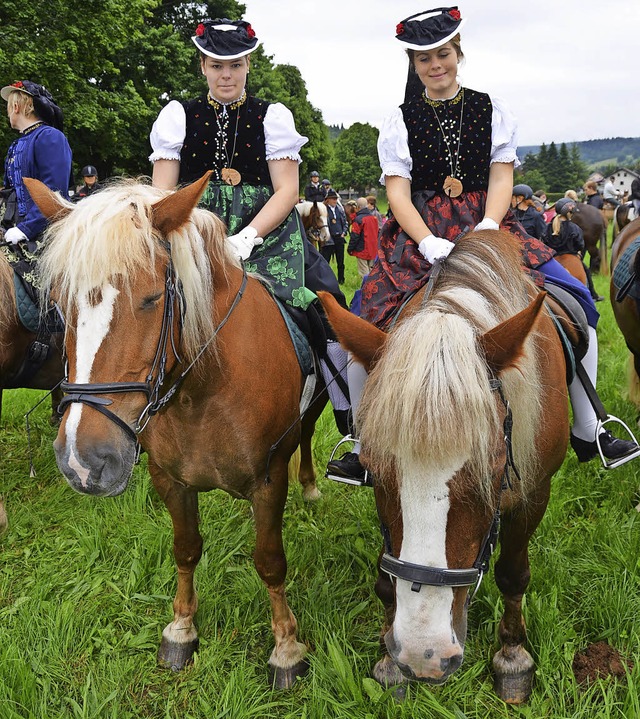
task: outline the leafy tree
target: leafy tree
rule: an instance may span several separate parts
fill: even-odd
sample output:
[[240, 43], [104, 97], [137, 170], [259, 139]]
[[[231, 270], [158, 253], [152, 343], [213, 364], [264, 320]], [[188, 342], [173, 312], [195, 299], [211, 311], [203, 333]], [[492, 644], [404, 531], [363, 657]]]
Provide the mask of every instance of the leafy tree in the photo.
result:
[[[198, 67], [198, 54], [190, 39], [198, 22], [206, 18], [227, 17], [233, 20], [241, 18], [246, 6], [235, 0], [210, 0], [206, 2], [167, 2], [159, 0], [50, 0], [40, 3], [25, 3], [19, 0], [0, 0], [0, 62], [9, 81], [28, 78], [47, 86], [65, 113], [65, 130], [73, 150], [76, 170], [87, 163], [96, 165], [101, 176], [148, 173], [149, 132], [156, 116], [168, 99], [181, 99], [201, 94], [204, 89]], [[292, 110], [300, 132], [311, 139], [302, 152], [303, 158], [320, 166], [327, 165], [331, 156], [331, 146], [319, 111], [308, 103], [305, 84], [296, 68], [285, 66], [273, 67], [272, 59], [260, 49], [252, 55], [251, 86], [255, 93], [273, 101], [282, 101]], [[5, 122], [0, 129], [0, 150], [3, 156], [15, 135]]]
[[377, 150], [377, 143], [379, 132], [376, 128], [367, 123], [355, 123], [340, 134], [335, 144], [335, 154], [332, 172], [333, 185], [342, 188], [352, 187], [363, 193], [369, 188], [377, 184], [380, 174]]
[[543, 174], [538, 169], [534, 169], [524, 173], [518, 181], [530, 186], [534, 192], [541, 189], [546, 192], [547, 182]]

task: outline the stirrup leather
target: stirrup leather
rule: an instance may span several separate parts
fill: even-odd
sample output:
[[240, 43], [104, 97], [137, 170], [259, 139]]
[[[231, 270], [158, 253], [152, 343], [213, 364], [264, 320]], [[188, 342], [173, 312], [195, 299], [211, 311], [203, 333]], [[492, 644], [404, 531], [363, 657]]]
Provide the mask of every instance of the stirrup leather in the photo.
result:
[[[364, 478], [360, 479], [347, 478], [331, 473], [328, 466], [325, 474], [325, 478], [338, 482], [355, 486], [363, 486], [372, 487], [373, 485], [372, 476], [366, 468], [365, 471]], [[334, 459], [340, 446], [346, 443], [353, 443], [357, 441], [354, 437], [348, 434], [339, 441], [335, 446], [328, 461], [329, 465]]]
[[[596, 432], [596, 444], [603, 467], [608, 470], [618, 467], [640, 456], [640, 446], [633, 433], [624, 421], [612, 415], [608, 415], [606, 420], [598, 420]], [[600, 431], [605, 425], [611, 423], [620, 424], [625, 430], [630, 440], [635, 443], [636, 448], [622, 457], [611, 459], [606, 458], [602, 451], [600, 440]]]

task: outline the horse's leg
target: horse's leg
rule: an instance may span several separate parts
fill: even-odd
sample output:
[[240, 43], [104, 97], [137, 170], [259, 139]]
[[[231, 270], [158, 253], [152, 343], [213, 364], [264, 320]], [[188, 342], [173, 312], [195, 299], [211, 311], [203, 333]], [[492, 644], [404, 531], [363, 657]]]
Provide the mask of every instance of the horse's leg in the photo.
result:
[[505, 609], [499, 628], [499, 636], [501, 648], [493, 657], [493, 666], [495, 677], [495, 690], [499, 697], [507, 703], [517, 704], [526, 702], [531, 692], [535, 665], [531, 656], [524, 647], [526, 640], [526, 629], [522, 613], [522, 599], [530, 578], [528, 554], [528, 545], [530, 537], [540, 518], [535, 521], [519, 512], [503, 519], [500, 541], [500, 555], [495, 567], [495, 581], [503, 596]]
[[287, 494], [286, 469], [281, 460], [273, 459], [270, 471], [271, 482], [261, 483], [254, 493], [252, 502], [256, 532], [256, 546], [254, 554], [254, 563], [258, 573], [268, 590], [272, 613], [272, 629], [276, 643], [269, 660], [272, 683], [279, 689], [290, 688], [295, 682], [297, 677], [305, 674], [308, 669], [308, 662], [305, 658], [307, 650], [305, 645], [297, 641], [297, 621], [287, 603], [285, 591], [285, 582], [287, 567], [282, 538], [282, 518]]
[[[54, 426], [58, 426], [60, 423], [60, 417], [57, 411], [63, 396], [62, 390], [58, 387], [52, 391], [51, 398], [52, 413], [49, 421], [50, 425]], [[1, 401], [0, 403], [0, 412], [1, 410]]]
[[[375, 665], [373, 671], [373, 678], [386, 689], [407, 683], [408, 681], [388, 653], [384, 639], [386, 634], [393, 624], [395, 613], [395, 591], [390, 576], [378, 568], [378, 576], [375, 586], [375, 593], [383, 604], [384, 620], [380, 636], [380, 643], [383, 656]], [[402, 698], [402, 690], [396, 692], [396, 698]]]
[[178, 587], [173, 604], [174, 620], [163, 629], [162, 639], [158, 653], [158, 663], [176, 672], [192, 661], [193, 655], [198, 647], [198, 636], [193, 620], [198, 604], [193, 578], [195, 569], [200, 559], [202, 551], [202, 539], [198, 529], [198, 493], [177, 484], [165, 475], [156, 465], [149, 461], [149, 469], [155, 488], [165, 504], [171, 516], [174, 532], [174, 555], [178, 571]]
[[320, 416], [326, 404], [327, 396], [324, 389], [320, 390], [324, 394], [324, 398], [320, 396], [317, 392], [314, 394], [313, 403], [305, 415], [301, 423], [300, 450], [300, 457], [299, 480], [303, 489], [303, 498], [308, 501], [313, 501], [321, 498], [321, 493], [317, 487], [312, 452], [312, 440], [315, 429], [315, 425], [317, 420]]
[[605, 224], [601, 232], [599, 247], [599, 258], [600, 264], [599, 271], [605, 276], [609, 276], [608, 248], [607, 239], [607, 229]]

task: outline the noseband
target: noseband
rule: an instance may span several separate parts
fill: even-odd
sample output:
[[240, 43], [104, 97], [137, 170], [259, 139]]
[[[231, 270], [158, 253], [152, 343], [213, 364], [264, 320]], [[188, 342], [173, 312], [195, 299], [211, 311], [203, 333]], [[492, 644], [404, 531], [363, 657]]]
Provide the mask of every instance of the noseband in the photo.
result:
[[[181, 282], [177, 277], [172, 259], [170, 243], [161, 242], [169, 257], [165, 274], [165, 287], [163, 316], [158, 343], [152, 365], [145, 382], [121, 382], [80, 384], [63, 381], [60, 386], [65, 395], [58, 406], [58, 413], [61, 417], [68, 406], [74, 403], [81, 403], [89, 406], [101, 413], [121, 428], [130, 439], [138, 446], [138, 436], [145, 428], [153, 415], [165, 406], [177, 391], [187, 375], [226, 323], [244, 293], [247, 282], [247, 276], [243, 266], [243, 278], [239, 289], [227, 313], [210, 338], [199, 351], [194, 359], [161, 397], [161, 392], [167, 373], [167, 352], [170, 345], [178, 366], [182, 362], [176, 346], [174, 326], [176, 304], [179, 308], [178, 329], [178, 340], [180, 339], [186, 310], [186, 302]], [[98, 395], [137, 392], [146, 394], [147, 403], [133, 428], [107, 407], [114, 402]]]
[[505, 409], [505, 418], [503, 423], [506, 452], [505, 465], [496, 507], [489, 530], [485, 536], [476, 559], [470, 569], [454, 569], [433, 567], [411, 563], [394, 557], [392, 553], [391, 536], [388, 528], [381, 520], [381, 530], [383, 535], [385, 550], [380, 561], [380, 568], [392, 577], [410, 582], [412, 591], [419, 592], [423, 585], [443, 587], [459, 587], [476, 585], [473, 594], [467, 598], [467, 603], [475, 596], [483, 577], [488, 570], [490, 559], [497, 545], [500, 523], [500, 505], [502, 493], [506, 488], [512, 489], [510, 471], [511, 469], [519, 481], [521, 479], [514, 461], [512, 446], [512, 433], [513, 421], [511, 409], [503, 393], [500, 379], [490, 379], [490, 388], [498, 393]]

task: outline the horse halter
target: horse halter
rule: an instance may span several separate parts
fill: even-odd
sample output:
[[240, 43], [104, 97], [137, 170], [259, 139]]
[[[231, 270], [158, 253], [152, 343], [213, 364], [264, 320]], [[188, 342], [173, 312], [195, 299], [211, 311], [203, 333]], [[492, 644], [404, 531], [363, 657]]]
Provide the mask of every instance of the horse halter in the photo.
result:
[[[177, 391], [187, 375], [225, 324], [242, 297], [247, 283], [247, 276], [244, 267], [242, 283], [227, 313], [207, 342], [201, 348], [194, 359], [162, 396], [160, 395], [167, 373], [167, 352], [170, 345], [178, 366], [182, 362], [176, 346], [174, 328], [175, 306], [179, 307], [178, 335], [181, 335], [186, 309], [186, 302], [181, 282], [177, 277], [172, 259], [170, 243], [160, 242], [169, 255], [165, 276], [165, 286], [163, 315], [159, 338], [152, 366], [144, 382], [120, 382], [80, 384], [63, 381], [60, 386], [65, 394], [58, 407], [58, 413], [61, 417], [69, 405], [78, 402], [89, 406], [101, 413], [121, 428], [139, 449], [138, 437], [153, 416], [166, 405]], [[96, 395], [138, 392], [146, 394], [147, 403], [133, 428], [108, 408], [113, 401]]]
[[512, 443], [513, 416], [509, 405], [503, 393], [501, 380], [493, 377], [490, 381], [491, 390], [498, 392], [505, 410], [505, 416], [503, 424], [506, 454], [504, 470], [496, 506], [490, 527], [483, 540], [478, 555], [470, 569], [449, 569], [411, 563], [394, 557], [392, 553], [391, 537], [388, 527], [380, 520], [385, 549], [380, 561], [380, 569], [393, 577], [411, 582], [411, 591], [419, 592], [423, 585], [443, 587], [459, 587], [476, 585], [473, 593], [467, 597], [467, 606], [475, 595], [485, 574], [488, 570], [491, 557], [497, 545], [500, 523], [500, 503], [503, 490], [512, 488], [510, 468], [520, 482], [520, 476], [514, 461]]

